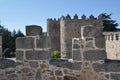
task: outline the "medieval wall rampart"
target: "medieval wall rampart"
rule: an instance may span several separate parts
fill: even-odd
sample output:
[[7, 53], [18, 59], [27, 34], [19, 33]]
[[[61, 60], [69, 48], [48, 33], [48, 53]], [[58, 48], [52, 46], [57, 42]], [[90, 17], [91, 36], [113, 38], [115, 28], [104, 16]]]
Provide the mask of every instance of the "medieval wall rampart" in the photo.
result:
[[[26, 29], [27, 32], [25, 33], [30, 34], [23, 37], [17, 38], [16, 41], [16, 48], [17, 46], [16, 55], [16, 62], [11, 60], [5, 59], [0, 59], [0, 80], [119, 80], [120, 78], [120, 61], [118, 60], [110, 60], [106, 59], [106, 55], [104, 41], [105, 41], [101, 31], [102, 31], [101, 28], [96, 27], [92, 26], [84, 26], [80, 27], [82, 28], [80, 32], [81, 36], [81, 38], [72, 38], [72, 55], [71, 59], [67, 58], [68, 59], [58, 58], [60, 59], [50, 58], [50, 43], [49, 36], [45, 35], [45, 33], [41, 32], [41, 30], [40, 26], [35, 27], [33, 26], [27, 26]], [[102, 39], [99, 41], [97, 40]]]
[[[71, 52], [72, 48], [71, 45], [72, 47], [72, 38], [75, 38], [73, 37], [77, 38], [81, 38], [81, 27], [84, 26], [90, 26], [97, 27], [98, 30], [94, 30], [95, 31], [97, 32], [99, 30], [100, 31], [102, 32], [103, 31], [98, 29], [102, 29], [102, 18], [101, 20], [100, 16], [97, 18], [96, 18], [93, 16], [92, 15], [88, 18], [87, 19], [85, 15], [84, 15], [80, 18], [82, 19], [78, 19], [78, 17], [76, 14], [72, 20], [71, 18], [68, 14], [65, 18], [64, 15], [62, 18], [61, 16], [60, 23], [60, 32], [61, 36], [60, 34], [61, 38], [60, 36], [61, 41], [61, 45], [62, 43], [61, 48], [61, 57], [64, 58], [71, 58], [72, 56], [72, 50]], [[87, 31], [86, 32], [87, 34]]]
[[[47, 36], [51, 37], [50, 38], [51, 46], [51, 52], [55, 50], [61, 51], [60, 50], [60, 21], [55, 19], [47, 19]], [[53, 43], [54, 43], [54, 44], [53, 45]]]

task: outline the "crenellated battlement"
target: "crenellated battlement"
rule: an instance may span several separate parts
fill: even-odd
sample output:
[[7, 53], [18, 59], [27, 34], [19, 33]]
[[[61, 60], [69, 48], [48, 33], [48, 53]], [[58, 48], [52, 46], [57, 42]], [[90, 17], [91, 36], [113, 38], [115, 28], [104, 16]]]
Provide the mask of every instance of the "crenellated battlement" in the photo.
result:
[[48, 17], [47, 21], [58, 22], [60, 21], [59, 17], [58, 19], [54, 18], [55, 19], [49, 18]]
[[[71, 58], [72, 47], [70, 46], [72, 46], [71, 42], [73, 37], [80, 38], [81, 36], [81, 27], [83, 26], [92, 25], [94, 27], [99, 27], [101, 31], [102, 25], [102, 19], [100, 15], [97, 17], [96, 17], [92, 15], [91, 14], [88, 18], [86, 15], [83, 14], [79, 19], [79, 17], [76, 13], [72, 18], [68, 13], [66, 16], [63, 16], [57, 19], [55, 17], [54, 19], [50, 18], [47, 19], [47, 36], [50, 36], [51, 38], [51, 43], [55, 43], [51, 45], [51, 51], [56, 50], [60, 50], [61, 52], [62, 53], [63, 53], [62, 57], [65, 58]], [[59, 44], [63, 43], [62, 44], [62, 45]]]
[[76, 13], [73, 17], [72, 19], [71, 17], [68, 13], [67, 16], [63, 16], [59, 19], [62, 20], [76, 20], [80, 21], [89, 20], [89, 21], [93, 20], [91, 21], [96, 20], [102, 20], [102, 17], [100, 15], [97, 17], [93, 16], [92, 14], [87, 18], [88, 17], [83, 14], [80, 19]]

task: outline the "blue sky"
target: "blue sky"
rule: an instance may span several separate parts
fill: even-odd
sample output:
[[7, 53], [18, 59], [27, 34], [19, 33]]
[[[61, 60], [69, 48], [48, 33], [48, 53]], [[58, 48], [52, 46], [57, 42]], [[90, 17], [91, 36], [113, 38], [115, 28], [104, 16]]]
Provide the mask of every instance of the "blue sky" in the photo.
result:
[[0, 0], [0, 18], [1, 24], [12, 31], [13, 29], [17, 30], [20, 29], [24, 34], [25, 32], [25, 27], [26, 25], [30, 25], [34, 24], [35, 25], [39, 25], [43, 27], [43, 31], [46, 31], [46, 19], [49, 18], [58, 18], [62, 16], [67, 16], [65, 15], [70, 14], [72, 18], [75, 15], [73, 14], [78, 14], [79, 18], [84, 14], [88, 17], [92, 14], [95, 16], [97, 16], [101, 13], [112, 13], [112, 19], [117, 20], [117, 21], [120, 25], [120, 0], [86, 0]]

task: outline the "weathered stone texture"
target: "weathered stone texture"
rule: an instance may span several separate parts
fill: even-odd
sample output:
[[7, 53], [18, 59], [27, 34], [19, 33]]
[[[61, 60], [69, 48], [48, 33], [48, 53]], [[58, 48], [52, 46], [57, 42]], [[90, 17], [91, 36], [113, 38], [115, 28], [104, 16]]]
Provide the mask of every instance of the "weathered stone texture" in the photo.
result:
[[34, 68], [38, 68], [39, 66], [38, 62], [34, 61], [30, 61], [30, 63], [29, 61], [30, 67]]
[[116, 80], [120, 80], [120, 74], [114, 73], [111, 74], [111, 79]]
[[106, 63], [106, 72], [120, 72], [120, 63]]
[[64, 76], [64, 80], [79, 80], [75, 78], [76, 77], [68, 76]]
[[73, 50], [72, 54], [73, 52], [73, 57], [72, 55], [73, 59], [74, 60], [81, 60], [82, 59], [81, 55], [81, 51], [79, 50]]
[[26, 59], [29, 60], [45, 60], [50, 58], [50, 53], [47, 51], [26, 51], [25, 56], [26, 54]]
[[95, 61], [98, 60], [102, 60], [106, 59], [106, 54], [105, 50], [87, 50], [89, 51], [85, 51], [83, 52], [84, 60], [90, 60], [91, 62], [91, 60]]
[[29, 36], [42, 35], [42, 30], [41, 26], [33, 25], [30, 25], [26, 26], [26, 35]]
[[[66, 68], [74, 70], [80, 70], [81, 68], [81, 64], [83, 63], [79, 62], [69, 62], [68, 60], [56, 59], [51, 59], [50, 62], [50, 64], [58, 67]], [[76, 65], [77, 65], [77, 66], [76, 67]]]
[[16, 48], [19, 49], [34, 49], [35, 45], [34, 44], [34, 38], [32, 37], [20, 37], [16, 39]]
[[41, 70], [39, 68], [38, 71], [37, 71], [35, 80], [42, 80], [42, 76], [41, 78], [42, 74], [41, 76]]
[[50, 38], [51, 46], [50, 44], [51, 48], [51, 51], [57, 50], [60, 51], [60, 22], [61, 21], [57, 20], [48, 19], [47, 22], [47, 36], [51, 37]]
[[37, 48], [50, 48], [50, 38], [46, 36], [40, 36], [39, 39], [36, 40], [36, 44]]
[[17, 49], [16, 54], [16, 59], [19, 60], [23, 60], [24, 58], [24, 51], [18, 51]]
[[0, 58], [2, 58], [2, 36], [0, 36]]
[[95, 71], [98, 72], [105, 72], [105, 64], [103, 63], [104, 64], [97, 63], [95, 63], [92, 65]]
[[0, 59], [0, 69], [11, 68], [15, 68], [16, 66], [15, 61], [7, 59]]
[[55, 73], [56, 76], [63, 76], [63, 75], [62, 71], [58, 70], [56, 70]]

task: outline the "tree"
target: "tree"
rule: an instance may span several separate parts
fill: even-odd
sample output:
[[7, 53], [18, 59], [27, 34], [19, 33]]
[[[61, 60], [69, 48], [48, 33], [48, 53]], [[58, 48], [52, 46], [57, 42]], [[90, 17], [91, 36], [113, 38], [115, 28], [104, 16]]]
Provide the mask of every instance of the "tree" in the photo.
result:
[[102, 14], [103, 24], [103, 31], [117, 31], [118, 22], [117, 24], [116, 21], [117, 20], [112, 20], [111, 17], [112, 14], [110, 14], [102, 13], [101, 16]]
[[3, 56], [6, 57], [11, 57], [12, 55], [12, 57], [16, 55], [10, 53], [14, 53], [16, 50], [15, 41], [17, 37], [24, 37], [24, 35], [19, 29], [17, 32], [14, 30], [12, 31], [14, 32], [12, 32], [6, 28], [3, 28], [5, 27], [0, 25], [0, 34], [2, 37], [2, 48]]

